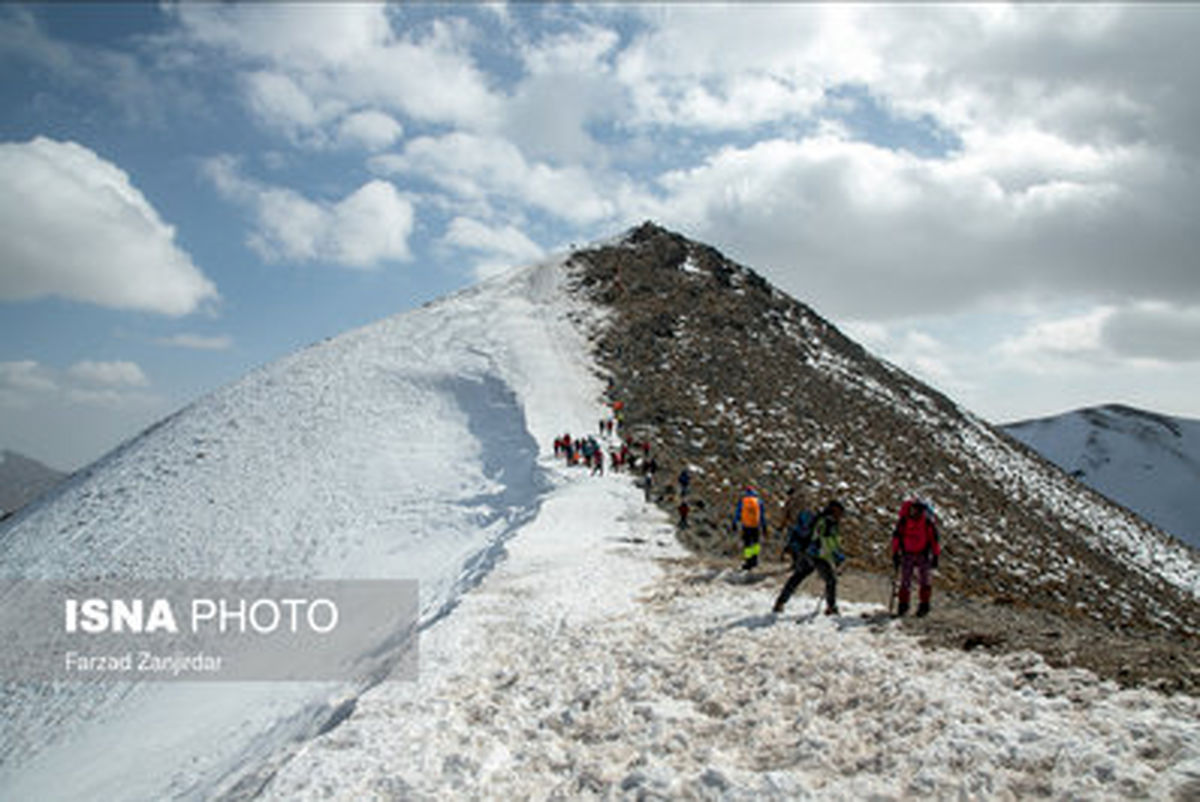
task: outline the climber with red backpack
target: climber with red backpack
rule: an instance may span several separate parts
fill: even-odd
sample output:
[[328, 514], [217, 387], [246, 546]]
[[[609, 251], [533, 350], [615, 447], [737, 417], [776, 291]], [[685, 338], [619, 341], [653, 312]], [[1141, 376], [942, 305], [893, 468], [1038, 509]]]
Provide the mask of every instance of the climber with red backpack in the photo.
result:
[[757, 566], [761, 549], [761, 541], [766, 533], [765, 506], [762, 499], [753, 487], [747, 487], [736, 507], [732, 526], [735, 531], [740, 525], [743, 545], [742, 555], [743, 559], [742, 570], [748, 571]]
[[904, 501], [900, 508], [898, 520], [891, 541], [891, 551], [894, 570], [900, 573], [897, 616], [905, 616], [910, 606], [913, 575], [917, 575], [919, 599], [916, 615], [921, 618], [929, 613], [932, 593], [932, 571], [937, 568], [941, 550], [935, 513], [926, 502], [915, 498]]

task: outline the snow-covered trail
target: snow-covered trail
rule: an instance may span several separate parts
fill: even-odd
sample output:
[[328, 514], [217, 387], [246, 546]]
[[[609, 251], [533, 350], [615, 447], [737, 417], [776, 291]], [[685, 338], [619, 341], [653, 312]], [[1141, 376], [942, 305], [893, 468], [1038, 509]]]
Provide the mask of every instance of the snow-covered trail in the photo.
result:
[[270, 800], [343, 799], [656, 797], [712, 799], [986, 798], [1193, 799], [1200, 796], [1200, 704], [1195, 699], [1119, 689], [1084, 672], [1052, 670], [1032, 653], [1006, 656], [926, 650], [891, 624], [861, 615], [877, 611], [869, 605], [844, 604], [841, 618], [807, 620], [820, 584], [810, 579], [780, 618], [767, 614], [781, 579], [742, 585], [734, 572], [709, 567], [680, 552], [663, 514], [645, 504], [627, 477], [592, 478], [564, 472], [537, 517], [509, 541], [506, 558], [450, 615], [422, 636], [420, 681], [384, 684], [362, 697], [352, 718], [309, 744], [278, 773], [264, 794]]

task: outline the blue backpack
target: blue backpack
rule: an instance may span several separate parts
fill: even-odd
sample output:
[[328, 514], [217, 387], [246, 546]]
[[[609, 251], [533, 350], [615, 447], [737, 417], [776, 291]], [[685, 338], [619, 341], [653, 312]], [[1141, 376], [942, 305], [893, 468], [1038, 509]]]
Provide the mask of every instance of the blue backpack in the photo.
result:
[[804, 554], [809, 548], [812, 542], [813, 532], [818, 515], [809, 510], [802, 510], [797, 517], [797, 521], [788, 530], [788, 539], [784, 547], [785, 551], [798, 555]]

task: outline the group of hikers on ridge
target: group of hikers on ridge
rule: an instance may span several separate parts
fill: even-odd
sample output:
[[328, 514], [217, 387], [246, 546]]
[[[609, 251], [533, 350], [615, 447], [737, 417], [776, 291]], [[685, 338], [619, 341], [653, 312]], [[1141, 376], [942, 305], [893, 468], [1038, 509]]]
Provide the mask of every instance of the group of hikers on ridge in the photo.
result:
[[563, 459], [568, 466], [582, 466], [590, 470], [592, 475], [603, 475], [605, 468], [605, 450], [607, 446], [611, 472], [627, 470], [637, 478], [637, 485], [643, 489], [647, 502], [651, 501], [658, 464], [648, 441], [636, 441], [631, 435], [621, 432], [621, 419], [619, 414], [599, 420], [599, 441], [594, 434], [575, 438], [568, 432], [554, 439], [554, 456]]
[[[846, 509], [839, 500], [832, 499], [816, 514], [804, 508], [799, 493], [793, 488], [788, 490], [783, 515], [787, 539], [780, 553], [781, 558], [791, 558], [791, 572], [774, 603], [773, 612], [779, 614], [803, 580], [816, 571], [825, 583], [825, 615], [837, 615], [837, 572], [847, 558], [841, 547], [840, 523]], [[893, 579], [893, 594], [898, 603], [897, 616], [904, 616], [910, 610], [912, 583], [915, 575], [918, 585], [918, 606], [915, 614], [921, 618], [930, 612], [932, 593], [932, 571], [937, 568], [941, 549], [935, 513], [927, 502], [915, 498], [902, 502], [891, 538], [890, 549], [893, 569], [899, 580]], [[733, 527], [741, 529], [743, 568], [747, 572], [757, 566], [766, 529], [765, 504], [754, 487], [746, 487], [734, 510]]]
[[[791, 572], [773, 604], [773, 613], [779, 614], [802, 582], [815, 571], [825, 583], [825, 615], [837, 615], [837, 577], [847, 558], [841, 546], [840, 522], [846, 511], [841, 501], [831, 498], [817, 514], [806, 508], [796, 488], [789, 488], [783, 510], [781, 528], [787, 537], [779, 556], [791, 560]], [[918, 618], [930, 613], [932, 594], [932, 572], [937, 569], [941, 551], [936, 515], [929, 503], [914, 497], [901, 504], [889, 547], [893, 566], [892, 599], [897, 600], [897, 616], [905, 616], [911, 607], [913, 578], [918, 583]], [[650, 503], [657, 466], [648, 441], [637, 442], [624, 430], [623, 403], [612, 402], [613, 415], [600, 420], [599, 435], [609, 446], [612, 471], [631, 470]], [[746, 487], [736, 503], [732, 523], [734, 532], [740, 529], [742, 548], [742, 569], [747, 572], [757, 567], [767, 533], [766, 503], [754, 487]], [[594, 436], [575, 438], [566, 433], [554, 440], [555, 457], [563, 457], [568, 465], [582, 465], [595, 474], [605, 472], [605, 445]], [[691, 471], [686, 465], [678, 475], [680, 530], [688, 527]]]

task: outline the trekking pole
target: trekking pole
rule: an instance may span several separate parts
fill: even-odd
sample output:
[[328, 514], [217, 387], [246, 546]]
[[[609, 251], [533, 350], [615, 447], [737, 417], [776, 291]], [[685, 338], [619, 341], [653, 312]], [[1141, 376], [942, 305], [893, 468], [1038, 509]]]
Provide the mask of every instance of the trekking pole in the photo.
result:
[[888, 615], [891, 616], [895, 614], [894, 609], [894, 604], [898, 596], [898, 584], [900, 567], [896, 566], [892, 574], [889, 599], [888, 604]]
[[[816, 600], [816, 605], [811, 616], [814, 619], [818, 617], [820, 613], [823, 604], [827, 601], [824, 595], [818, 594]], [[835, 579], [841, 577], [846, 563], [844, 559], [842, 563], [833, 565], [832, 569]]]

